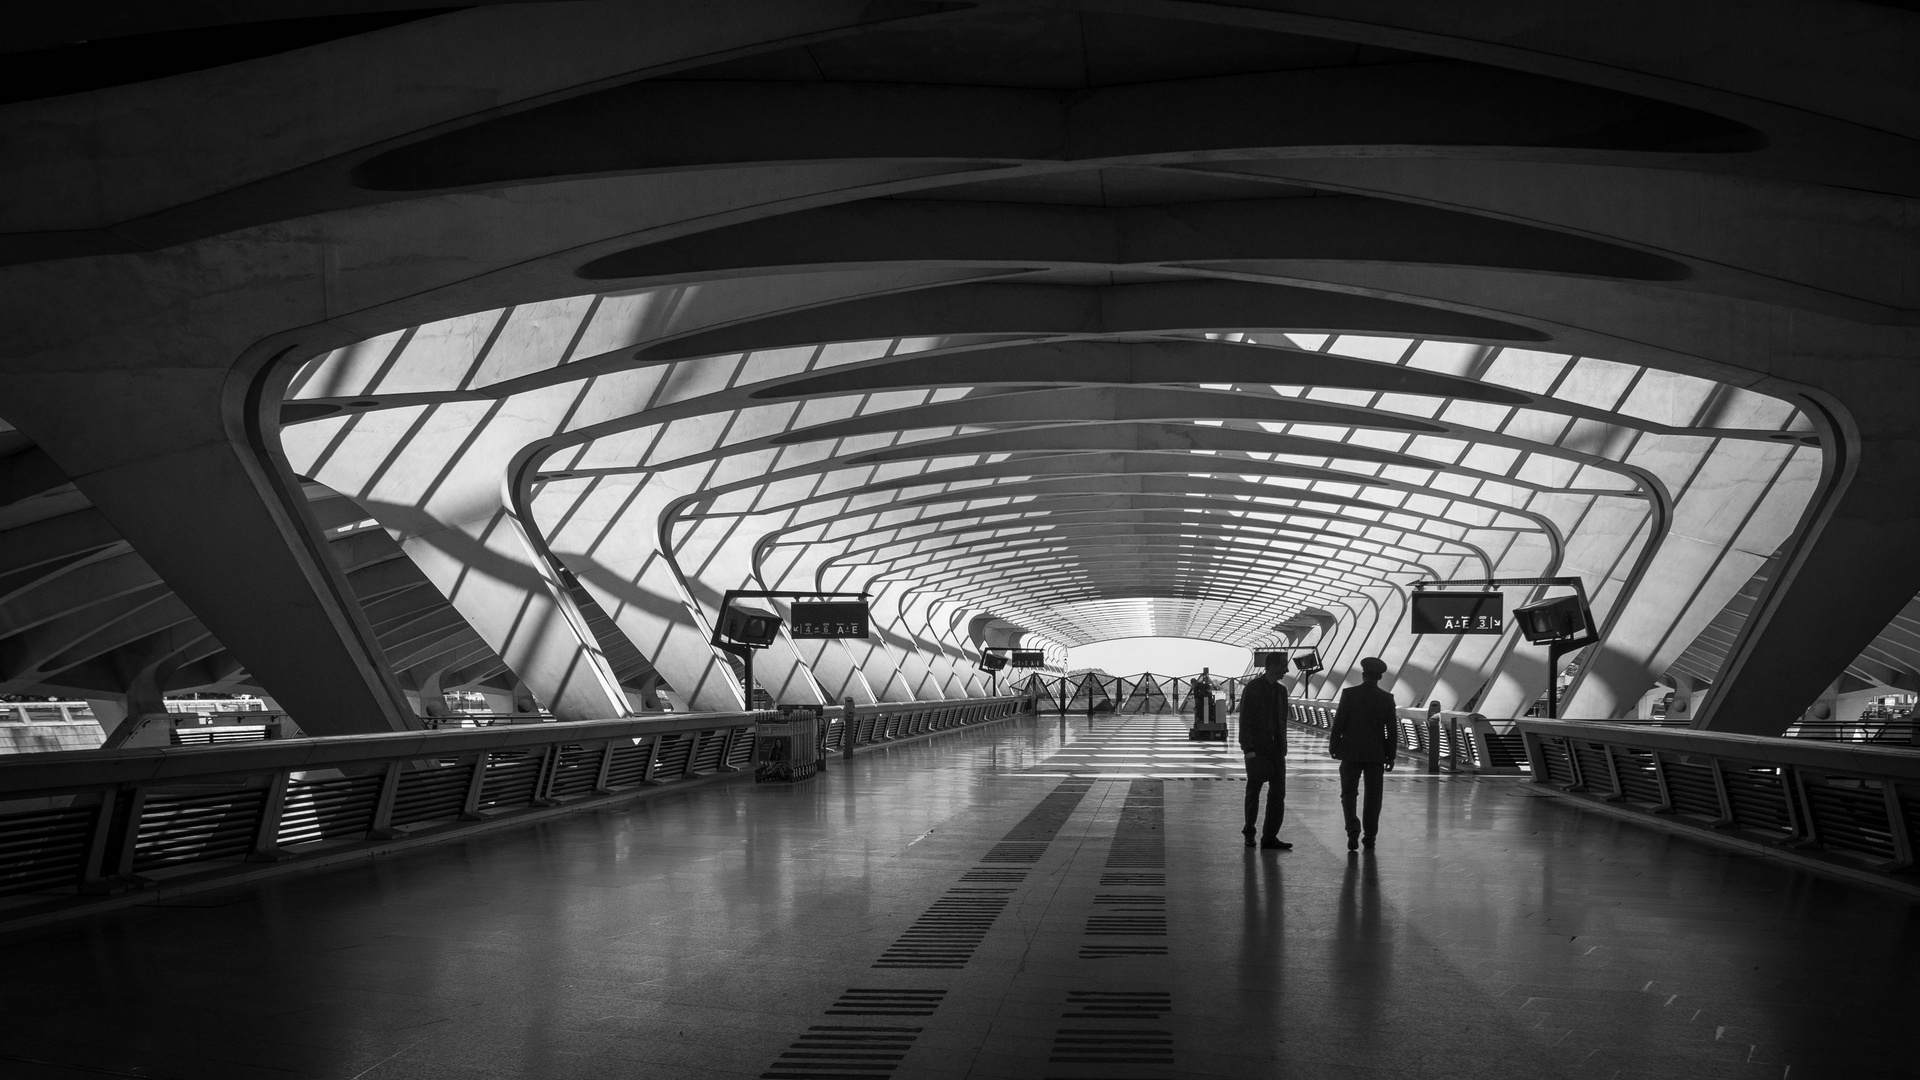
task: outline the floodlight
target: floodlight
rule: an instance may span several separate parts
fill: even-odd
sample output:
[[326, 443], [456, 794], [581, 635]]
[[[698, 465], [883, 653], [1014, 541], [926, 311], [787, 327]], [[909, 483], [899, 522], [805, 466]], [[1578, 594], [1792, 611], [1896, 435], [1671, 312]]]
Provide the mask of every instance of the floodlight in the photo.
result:
[[1293, 658], [1293, 662], [1297, 670], [1303, 673], [1310, 674], [1321, 671], [1323, 666], [1316, 650], [1309, 650]]
[[980, 669], [991, 672], [1003, 670], [1008, 664], [1008, 657], [1002, 654], [988, 652], [981, 655], [980, 662]]
[[723, 614], [720, 635], [734, 644], [748, 648], [765, 648], [775, 639], [784, 620], [767, 610], [736, 604], [727, 608]]
[[1587, 618], [1581, 598], [1577, 596], [1560, 596], [1514, 609], [1514, 614], [1518, 627], [1530, 644], [1543, 644], [1578, 637], [1587, 630]]

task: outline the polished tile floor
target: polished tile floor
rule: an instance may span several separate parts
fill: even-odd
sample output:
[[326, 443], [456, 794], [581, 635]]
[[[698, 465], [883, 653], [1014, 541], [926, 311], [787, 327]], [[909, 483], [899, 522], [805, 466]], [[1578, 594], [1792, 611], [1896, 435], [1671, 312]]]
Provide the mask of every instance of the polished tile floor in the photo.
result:
[[1586, 813], [1514, 781], [1393, 776], [1377, 855], [1345, 853], [1332, 774], [1316, 739], [1296, 733], [1286, 853], [1244, 850], [1238, 832], [1242, 788], [1218, 762], [1195, 764], [1176, 721], [1045, 717], [874, 752], [800, 787], [714, 786], [342, 869], [144, 908], [0, 940], [0, 1077], [338, 1078], [1039, 1078], [1264, 1077], [1305, 1078], [1914, 1077], [1920, 923], [1907, 902]]

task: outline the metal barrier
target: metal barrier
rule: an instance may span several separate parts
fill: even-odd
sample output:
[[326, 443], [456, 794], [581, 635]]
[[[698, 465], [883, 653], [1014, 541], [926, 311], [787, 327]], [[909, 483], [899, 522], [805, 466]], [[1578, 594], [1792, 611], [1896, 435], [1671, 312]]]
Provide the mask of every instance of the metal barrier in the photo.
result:
[[1853, 721], [1834, 721], [1802, 720], [1796, 723], [1785, 733], [1787, 737], [1819, 741], [1863, 743], [1903, 746], [1916, 745], [1916, 725], [1910, 716], [1893, 719], [1861, 719]]
[[[1516, 721], [1490, 719], [1476, 712], [1442, 711], [1431, 715], [1420, 709], [1398, 708], [1396, 751], [1422, 765], [1432, 761], [1440, 771], [1496, 775], [1522, 775], [1531, 769]], [[1289, 701], [1293, 721], [1306, 726], [1329, 731], [1337, 709], [1337, 701]]]
[[[199, 887], [260, 871], [259, 863], [337, 861], [569, 810], [627, 799], [652, 788], [745, 774], [752, 752], [754, 725], [773, 713], [708, 713], [246, 742], [225, 745], [47, 753], [0, 758], [0, 925], [70, 915], [74, 909], [107, 906], [96, 898], [160, 886]], [[1018, 712], [1023, 698], [995, 698], [855, 707], [852, 723], [837, 715], [829, 729], [834, 749], [912, 738], [1007, 718]]]
[[1914, 867], [1912, 837], [1920, 827], [1920, 751], [1877, 746], [1824, 744], [1813, 741], [1595, 722], [1528, 720], [1518, 722], [1537, 782], [1690, 828], [1739, 838], [1848, 867], [1886, 875]]

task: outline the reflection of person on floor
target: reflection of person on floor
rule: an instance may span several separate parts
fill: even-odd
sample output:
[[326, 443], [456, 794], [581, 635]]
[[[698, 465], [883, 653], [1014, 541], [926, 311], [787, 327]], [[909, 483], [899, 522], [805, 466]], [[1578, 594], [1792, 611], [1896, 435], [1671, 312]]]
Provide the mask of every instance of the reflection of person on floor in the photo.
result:
[[[1375, 845], [1383, 787], [1383, 772], [1394, 765], [1397, 716], [1394, 698], [1378, 686], [1387, 666], [1376, 656], [1361, 660], [1362, 685], [1343, 690], [1329, 736], [1329, 754], [1340, 762], [1341, 800], [1350, 852], [1362, 845], [1371, 850]], [[1364, 815], [1355, 815], [1360, 778], [1365, 777]]]
[[1269, 787], [1265, 819], [1261, 826], [1259, 847], [1286, 850], [1293, 846], [1277, 838], [1284, 814], [1287, 692], [1280, 682], [1286, 671], [1286, 655], [1278, 651], [1266, 654], [1264, 675], [1247, 685], [1240, 698], [1239, 743], [1244, 752], [1248, 775], [1248, 788], [1245, 800], [1245, 825], [1243, 832], [1248, 847], [1254, 846], [1262, 786]]

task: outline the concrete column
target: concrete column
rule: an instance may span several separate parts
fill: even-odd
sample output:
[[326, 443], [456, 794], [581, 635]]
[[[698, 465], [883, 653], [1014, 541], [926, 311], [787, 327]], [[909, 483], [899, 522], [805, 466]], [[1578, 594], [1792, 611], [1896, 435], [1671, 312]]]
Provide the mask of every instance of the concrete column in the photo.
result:
[[[402, 729], [417, 725], [342, 574], [332, 561], [298, 484], [276, 449], [278, 398], [286, 373], [264, 360], [232, 370], [232, 354], [209, 360], [190, 351], [219, 345], [185, 337], [120, 353], [107, 341], [93, 340], [94, 353], [115, 357], [118, 366], [55, 364], [68, 369], [33, 373], [30, 364], [12, 364], [0, 387], [8, 418], [35, 441], [249, 673], [317, 735]], [[192, 507], [220, 507], [218, 528], [182, 528], [179, 514]], [[168, 347], [180, 354], [150, 355]]]
[[[1886, 436], [1822, 455], [1829, 473], [1853, 467], [1852, 475], [1830, 478], [1837, 490], [1809, 509], [1808, 538], [1793, 548], [1781, 572], [1755, 607], [1694, 724], [1702, 729], [1766, 735], [1782, 734], [1841, 672], [1857, 657], [1920, 590], [1920, 494], [1911, 482], [1916, 469], [1910, 401], [1890, 402], [1882, 392], [1871, 411], [1896, 413], [1878, 418]], [[1822, 439], [1851, 441], [1851, 433], [1827, 426]], [[1870, 398], [1862, 386], [1861, 414]]]
[[453, 523], [402, 538], [402, 548], [511, 669], [561, 720], [594, 719], [628, 715], [625, 697], [580, 614], [552, 567], [540, 558], [517, 518], [502, 508], [478, 521]]

